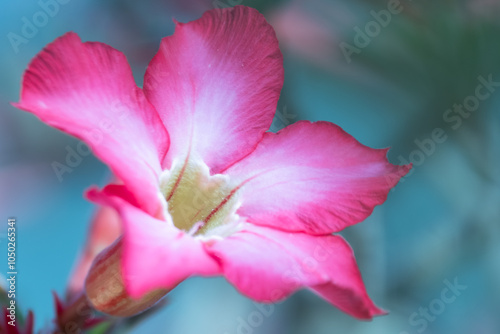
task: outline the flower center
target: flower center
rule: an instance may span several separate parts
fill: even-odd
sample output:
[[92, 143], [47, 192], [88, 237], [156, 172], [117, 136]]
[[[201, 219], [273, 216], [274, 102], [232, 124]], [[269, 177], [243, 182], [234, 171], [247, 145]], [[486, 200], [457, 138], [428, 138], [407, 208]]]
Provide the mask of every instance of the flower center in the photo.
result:
[[237, 187], [231, 183], [228, 176], [220, 174], [210, 175], [208, 167], [203, 162], [187, 159], [183, 161], [174, 161], [170, 171], [165, 171], [161, 178], [160, 188], [168, 203], [168, 210], [176, 227], [192, 234], [205, 235], [209, 231], [221, 229], [228, 224], [237, 222], [238, 216], [234, 213], [239, 205], [237, 198]]

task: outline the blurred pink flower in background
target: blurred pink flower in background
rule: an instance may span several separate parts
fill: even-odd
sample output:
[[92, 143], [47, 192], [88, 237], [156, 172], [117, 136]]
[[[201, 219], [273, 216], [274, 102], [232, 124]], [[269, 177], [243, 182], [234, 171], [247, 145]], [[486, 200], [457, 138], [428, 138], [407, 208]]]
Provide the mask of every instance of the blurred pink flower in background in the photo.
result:
[[296, 60], [314, 65], [330, 75], [342, 77], [345, 81], [353, 81], [363, 86], [368, 84], [373, 85], [381, 85], [377, 82], [373, 83], [374, 79], [367, 75], [364, 69], [351, 64], [347, 65], [346, 59], [339, 45], [347, 40], [353, 26], [357, 25], [356, 18], [349, 3], [323, 1], [319, 0], [294, 0], [272, 9], [267, 16], [275, 31], [281, 47]]
[[[368, 218], [374, 207], [385, 201], [389, 191], [411, 167], [391, 165], [386, 159], [387, 150], [367, 148], [331, 122], [298, 122], [275, 134], [266, 132], [271, 125], [283, 82], [282, 56], [273, 29], [255, 9], [239, 6], [229, 9], [208, 11], [201, 19], [186, 24], [177, 23], [175, 35], [163, 39], [159, 50], [146, 71], [143, 90], [137, 87], [124, 55], [103, 43], [82, 43], [76, 34], [68, 33], [51, 44], [34, 59], [24, 76], [21, 100], [16, 106], [35, 114], [47, 123], [86, 141], [100, 159], [107, 163], [124, 185], [109, 185], [101, 191], [92, 188], [88, 195], [91, 200], [113, 207], [118, 212], [123, 228], [123, 237], [96, 257], [86, 281], [87, 296], [96, 309], [113, 315], [128, 316], [144, 310], [185, 279], [194, 275], [210, 276], [223, 275], [243, 294], [259, 302], [277, 302], [301, 288], [308, 288], [342, 310], [362, 320], [385, 313], [375, 306], [367, 294], [351, 249], [343, 238], [332, 234]], [[102, 240], [91, 232], [91, 245], [82, 260], [81, 268], [87, 267]], [[83, 275], [81, 270], [74, 275], [73, 287], [79, 288]], [[105, 243], [115, 237], [113, 225]]]
[[66, 299], [70, 300], [81, 292], [84, 287], [85, 279], [95, 257], [103, 250], [114, 242], [121, 235], [120, 220], [118, 214], [112, 207], [103, 206], [99, 207], [91, 223], [88, 239], [85, 244], [85, 247], [76, 264], [67, 287]]
[[[309, 7], [310, 3], [305, 4], [303, 1], [291, 1], [276, 9], [270, 12], [269, 21], [275, 30], [280, 43], [281, 48], [285, 48], [293, 54], [319, 66], [332, 70], [334, 69], [336, 64], [344, 61], [338, 51], [338, 45], [341, 41], [342, 36], [337, 33], [332, 24], [337, 21], [324, 19], [317, 13], [318, 9], [314, 11], [308, 11], [304, 10], [305, 6]], [[326, 8], [326, 13], [333, 12], [333, 15], [339, 15], [340, 9], [333, 7]], [[322, 4], [321, 9], [325, 9], [326, 4]]]
[[500, 3], [496, 0], [469, 0], [467, 3], [470, 10], [474, 13], [478, 14], [482, 16], [485, 16], [493, 18], [497, 18], [500, 12]]

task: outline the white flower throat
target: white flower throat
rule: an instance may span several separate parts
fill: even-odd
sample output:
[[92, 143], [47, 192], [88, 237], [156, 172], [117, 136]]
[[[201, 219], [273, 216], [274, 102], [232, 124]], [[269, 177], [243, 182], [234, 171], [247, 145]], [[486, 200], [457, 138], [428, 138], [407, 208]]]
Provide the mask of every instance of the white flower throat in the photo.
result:
[[229, 227], [238, 221], [238, 216], [234, 213], [239, 206], [237, 193], [238, 187], [230, 182], [229, 176], [220, 174], [210, 175], [208, 167], [203, 162], [186, 159], [184, 161], [174, 160], [171, 170], [163, 172], [160, 181], [160, 189], [168, 204], [168, 211], [172, 218], [174, 225], [178, 228], [194, 235], [204, 235], [208, 232], [223, 232], [224, 227]]

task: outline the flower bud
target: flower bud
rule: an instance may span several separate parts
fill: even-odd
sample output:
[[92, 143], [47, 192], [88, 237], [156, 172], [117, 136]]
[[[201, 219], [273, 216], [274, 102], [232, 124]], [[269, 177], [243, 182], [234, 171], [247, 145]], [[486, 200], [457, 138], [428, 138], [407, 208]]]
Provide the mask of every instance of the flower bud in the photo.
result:
[[121, 267], [122, 239], [120, 238], [111, 245], [100, 253], [93, 262], [86, 279], [85, 288], [88, 300], [96, 310], [113, 316], [124, 317], [132, 316], [148, 309], [152, 306], [169, 292], [169, 290], [156, 290], [149, 293], [138, 299], [134, 299], [128, 295], [126, 291]]

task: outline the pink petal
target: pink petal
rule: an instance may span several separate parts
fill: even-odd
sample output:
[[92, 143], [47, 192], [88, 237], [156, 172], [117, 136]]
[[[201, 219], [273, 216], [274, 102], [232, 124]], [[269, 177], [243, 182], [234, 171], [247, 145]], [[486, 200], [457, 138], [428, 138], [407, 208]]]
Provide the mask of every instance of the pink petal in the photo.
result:
[[[14, 106], [36, 114], [45, 122], [85, 141], [99, 158], [109, 165], [113, 171], [133, 192], [141, 203], [152, 214], [158, 209], [157, 192], [158, 176], [161, 170], [160, 163], [168, 147], [168, 136], [154, 108], [146, 99], [143, 92], [135, 84], [131, 70], [124, 55], [118, 51], [104, 44], [91, 42], [83, 43], [75, 33], [67, 33], [50, 44], [34, 58], [24, 76], [20, 102]], [[72, 163], [68, 163], [70, 168], [77, 168], [78, 158]]]
[[333, 235], [323, 236], [313, 236], [303, 233], [289, 233], [269, 228], [247, 224], [243, 230], [225, 239], [207, 247], [212, 254], [220, 259], [223, 272], [226, 278], [243, 294], [260, 302], [275, 302], [284, 298], [300, 288], [308, 287], [339, 308], [357, 318], [368, 319], [384, 313], [373, 304], [366, 291], [351, 248], [342, 237]]
[[303, 231], [313, 234], [329, 234], [361, 221], [370, 215], [375, 206], [383, 203], [386, 199], [389, 191], [409, 170], [410, 166], [398, 166], [390, 164], [386, 157], [387, 149], [372, 149], [361, 144], [339, 127], [331, 123], [325, 122], [312, 123], [308, 122], [299, 122], [284, 129], [277, 134], [267, 133], [254, 152], [224, 172], [242, 184], [239, 194], [242, 205], [238, 212], [252, 223], [269, 226], [289, 231]]
[[150, 291], [161, 289], [171, 289], [185, 279], [193, 275], [213, 276], [221, 273], [218, 263], [205, 251], [203, 243], [175, 227], [168, 215], [167, 221], [159, 220], [149, 215], [121, 198], [119, 191], [119, 186], [112, 188], [107, 188], [101, 193], [92, 188], [87, 195], [93, 200], [113, 206], [119, 213], [122, 221], [124, 230], [123, 241], [123, 257], [122, 261], [124, 279], [127, 291], [132, 298], [140, 298]]
[[193, 157], [200, 158], [210, 167], [212, 173], [218, 173], [225, 168], [250, 152], [260, 140], [264, 132], [268, 130], [272, 121], [283, 82], [283, 75], [282, 57], [274, 31], [262, 15], [254, 9], [242, 6], [229, 9], [207, 11], [200, 19], [186, 24], [178, 23], [174, 35], [163, 39], [158, 53], [151, 62], [146, 72], [144, 88], [146, 96], [155, 106], [170, 134], [171, 145], [164, 164], [168, 169], [175, 158], [184, 159], [189, 152]]

